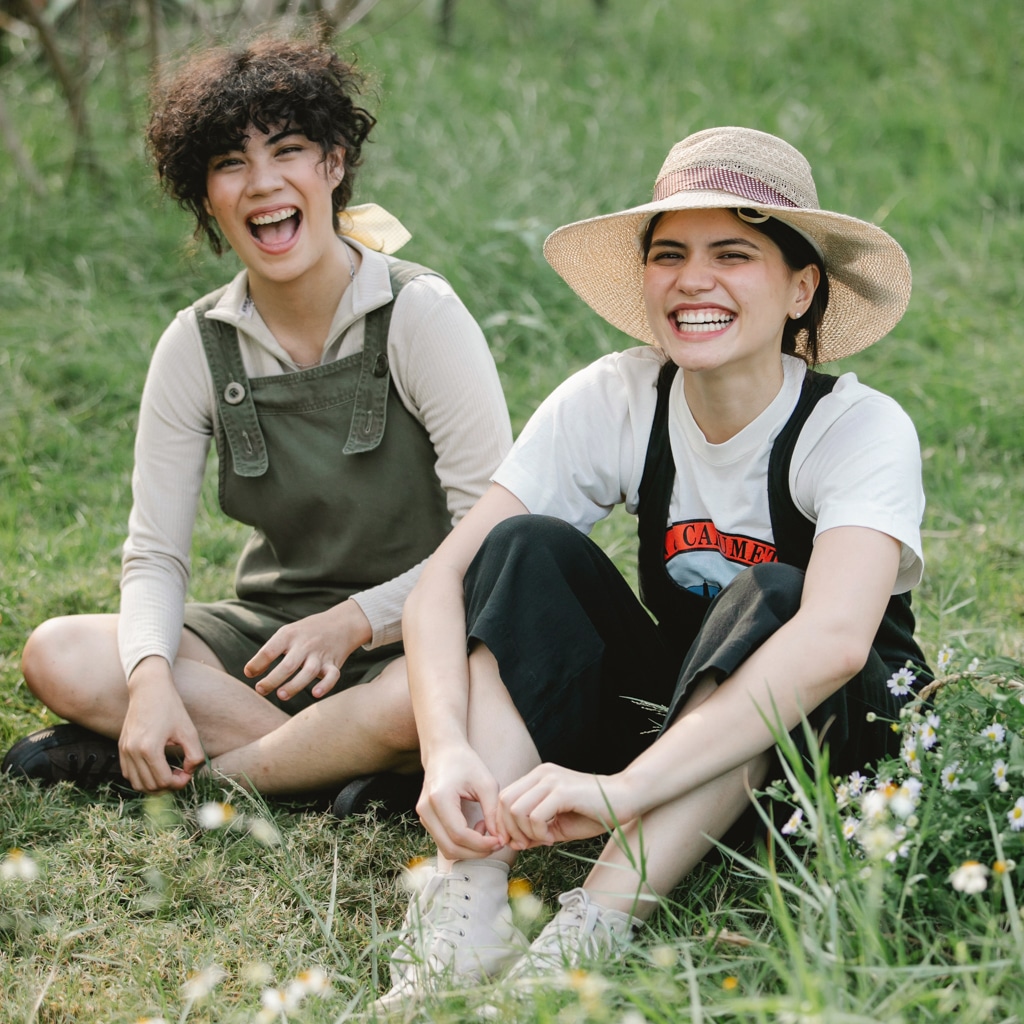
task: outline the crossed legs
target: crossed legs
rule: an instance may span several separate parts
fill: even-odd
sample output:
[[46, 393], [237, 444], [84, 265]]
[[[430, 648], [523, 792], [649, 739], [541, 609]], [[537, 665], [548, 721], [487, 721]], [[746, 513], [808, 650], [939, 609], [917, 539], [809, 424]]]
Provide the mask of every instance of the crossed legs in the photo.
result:
[[[402, 659], [390, 663], [374, 681], [330, 694], [292, 717], [225, 672], [214, 652], [193, 633], [184, 629], [172, 676], [214, 771], [268, 794], [307, 792], [339, 784], [355, 776], [384, 770], [413, 771], [419, 766], [418, 744]], [[118, 738], [128, 705], [128, 691], [117, 650], [117, 615], [77, 615], [47, 620], [31, 634], [23, 655], [23, 673], [30, 690], [57, 715], [114, 739]]]

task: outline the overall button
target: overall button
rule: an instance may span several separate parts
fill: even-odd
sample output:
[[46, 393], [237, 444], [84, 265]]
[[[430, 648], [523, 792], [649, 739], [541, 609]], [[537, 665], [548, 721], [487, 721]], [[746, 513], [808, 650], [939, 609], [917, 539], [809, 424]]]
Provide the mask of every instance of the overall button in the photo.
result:
[[389, 371], [389, 362], [386, 353], [378, 353], [374, 364], [372, 370], [373, 375], [378, 378], [382, 377]]
[[238, 405], [244, 400], [246, 392], [244, 386], [238, 382], [232, 381], [224, 389], [223, 396], [226, 402], [231, 405]]

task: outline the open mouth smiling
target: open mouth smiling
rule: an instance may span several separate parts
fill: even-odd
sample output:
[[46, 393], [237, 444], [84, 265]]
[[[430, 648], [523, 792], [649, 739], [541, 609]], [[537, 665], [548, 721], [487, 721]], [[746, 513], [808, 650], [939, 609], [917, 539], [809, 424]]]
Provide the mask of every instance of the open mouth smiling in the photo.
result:
[[692, 333], [708, 333], [724, 329], [735, 320], [735, 314], [730, 313], [723, 310], [679, 310], [673, 316], [678, 331]]
[[290, 206], [273, 211], [256, 215], [248, 219], [247, 226], [252, 237], [262, 244], [271, 247], [285, 244], [293, 238], [298, 230], [302, 215], [296, 207]]

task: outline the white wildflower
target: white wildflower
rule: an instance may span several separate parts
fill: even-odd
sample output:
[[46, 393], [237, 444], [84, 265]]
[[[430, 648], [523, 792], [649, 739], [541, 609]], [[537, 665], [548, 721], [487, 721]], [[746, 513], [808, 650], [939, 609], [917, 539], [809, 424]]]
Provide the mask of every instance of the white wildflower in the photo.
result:
[[0, 879], [7, 881], [14, 880], [28, 882], [34, 881], [38, 877], [39, 869], [34, 859], [22, 850], [17, 848], [11, 848], [0, 864]]
[[653, 963], [657, 966], [665, 969], [669, 969], [675, 966], [678, 960], [678, 954], [676, 949], [670, 945], [660, 944], [649, 950], [649, 955]]
[[1014, 831], [1019, 831], [1024, 828], [1024, 796], [1018, 798], [1014, 805], [1007, 814], [1007, 818], [1011, 828]]
[[803, 817], [803, 810], [798, 808], [792, 814], [786, 824], [782, 826], [781, 831], [783, 835], [793, 835], [798, 829]]
[[967, 672], [972, 673], [977, 673], [980, 667], [980, 658], [974, 657], [969, 663], [967, 667]]
[[1006, 732], [1005, 727], [1001, 724], [997, 722], [993, 722], [982, 731], [981, 736], [997, 745], [1002, 744], [1005, 738]]
[[954, 649], [948, 645], [944, 645], [939, 649], [936, 660], [936, 665], [939, 671], [944, 672], [950, 665], [954, 657]]
[[949, 877], [949, 882], [956, 891], [972, 894], [983, 892], [988, 886], [988, 868], [976, 861], [969, 860], [962, 863]]
[[851, 816], [843, 819], [842, 828], [842, 832], [843, 838], [849, 841], [853, 839], [856, 834], [860, 824], [857, 818]]
[[1006, 777], [1008, 769], [1008, 765], [1006, 761], [1000, 758], [993, 762], [991, 769], [994, 782], [998, 788], [1004, 791], [1003, 787], [1007, 785]]
[[329, 980], [327, 974], [319, 967], [312, 967], [300, 972], [295, 979], [307, 995], [324, 996], [329, 990]]
[[919, 758], [916, 740], [911, 737], [907, 737], [904, 742], [902, 750], [902, 757], [908, 768], [913, 773], [918, 775], [921, 771], [921, 766]]
[[861, 806], [862, 814], [865, 821], [875, 822], [881, 819], [886, 813], [888, 802], [884, 788], [878, 788], [865, 794]]
[[[889, 808], [894, 815], [901, 819], [907, 819], [916, 808], [919, 790], [905, 783], [896, 790], [889, 800]], [[910, 781], [919, 781], [915, 779]]]
[[261, 817], [247, 819], [248, 831], [259, 842], [266, 846], [276, 846], [281, 844], [282, 840], [280, 833], [275, 825], [270, 821]]
[[916, 681], [916, 675], [907, 667], [902, 667], [887, 680], [887, 685], [891, 692], [896, 696], [905, 696], [911, 692], [913, 685]]
[[849, 777], [849, 786], [851, 796], [856, 797], [862, 793], [868, 779], [858, 771], [853, 771]]
[[[937, 741], [938, 737], [937, 728], [936, 729], [938, 716], [929, 715], [927, 720], [920, 725], [917, 730], [917, 740], [925, 751], [932, 749]], [[930, 720], [933, 718], [937, 719], [934, 723]]]
[[197, 820], [200, 827], [206, 830], [211, 830], [223, 827], [231, 822], [236, 816], [236, 811], [230, 803], [215, 802], [211, 801], [200, 806], [197, 812]]
[[199, 1000], [210, 994], [226, 975], [226, 971], [218, 965], [211, 965], [199, 971], [192, 973], [181, 986], [181, 994], [184, 999], [190, 1001]]
[[941, 774], [941, 781], [943, 788], [948, 791], [953, 791], [959, 789], [959, 775], [960, 765], [957, 760], [943, 767]]

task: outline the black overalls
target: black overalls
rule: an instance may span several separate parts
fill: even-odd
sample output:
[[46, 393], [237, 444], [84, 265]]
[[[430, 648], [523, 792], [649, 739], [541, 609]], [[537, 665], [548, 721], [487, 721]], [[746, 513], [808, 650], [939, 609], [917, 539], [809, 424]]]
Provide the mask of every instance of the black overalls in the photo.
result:
[[[654, 623], [614, 565], [594, 543], [563, 520], [539, 515], [517, 516], [502, 523], [489, 535], [466, 577], [467, 631], [471, 643], [482, 642], [495, 654], [503, 679], [544, 760], [580, 770], [608, 773], [620, 770], [649, 745], [677, 714], [693, 681], [710, 671], [723, 680], [798, 610], [814, 527], [797, 509], [788, 490], [789, 465], [798, 435], [816, 402], [833, 388], [834, 378], [808, 371], [798, 403], [772, 448], [767, 486], [778, 560], [745, 569], [712, 600], [680, 588], [669, 575], [664, 560], [664, 541], [675, 471], [668, 434], [669, 391], [677, 366], [667, 363], [658, 380], [658, 399], [639, 495], [639, 582], [644, 602], [658, 620]], [[827, 723], [833, 772], [851, 771], [891, 751], [896, 738], [885, 721], [867, 722], [868, 709], [891, 722], [906, 699], [892, 696], [885, 681], [909, 660], [928, 678], [923, 655], [914, 640], [909, 595], [892, 597], [865, 669], [808, 716], [818, 731]], [[799, 728], [793, 735], [804, 746]]]

